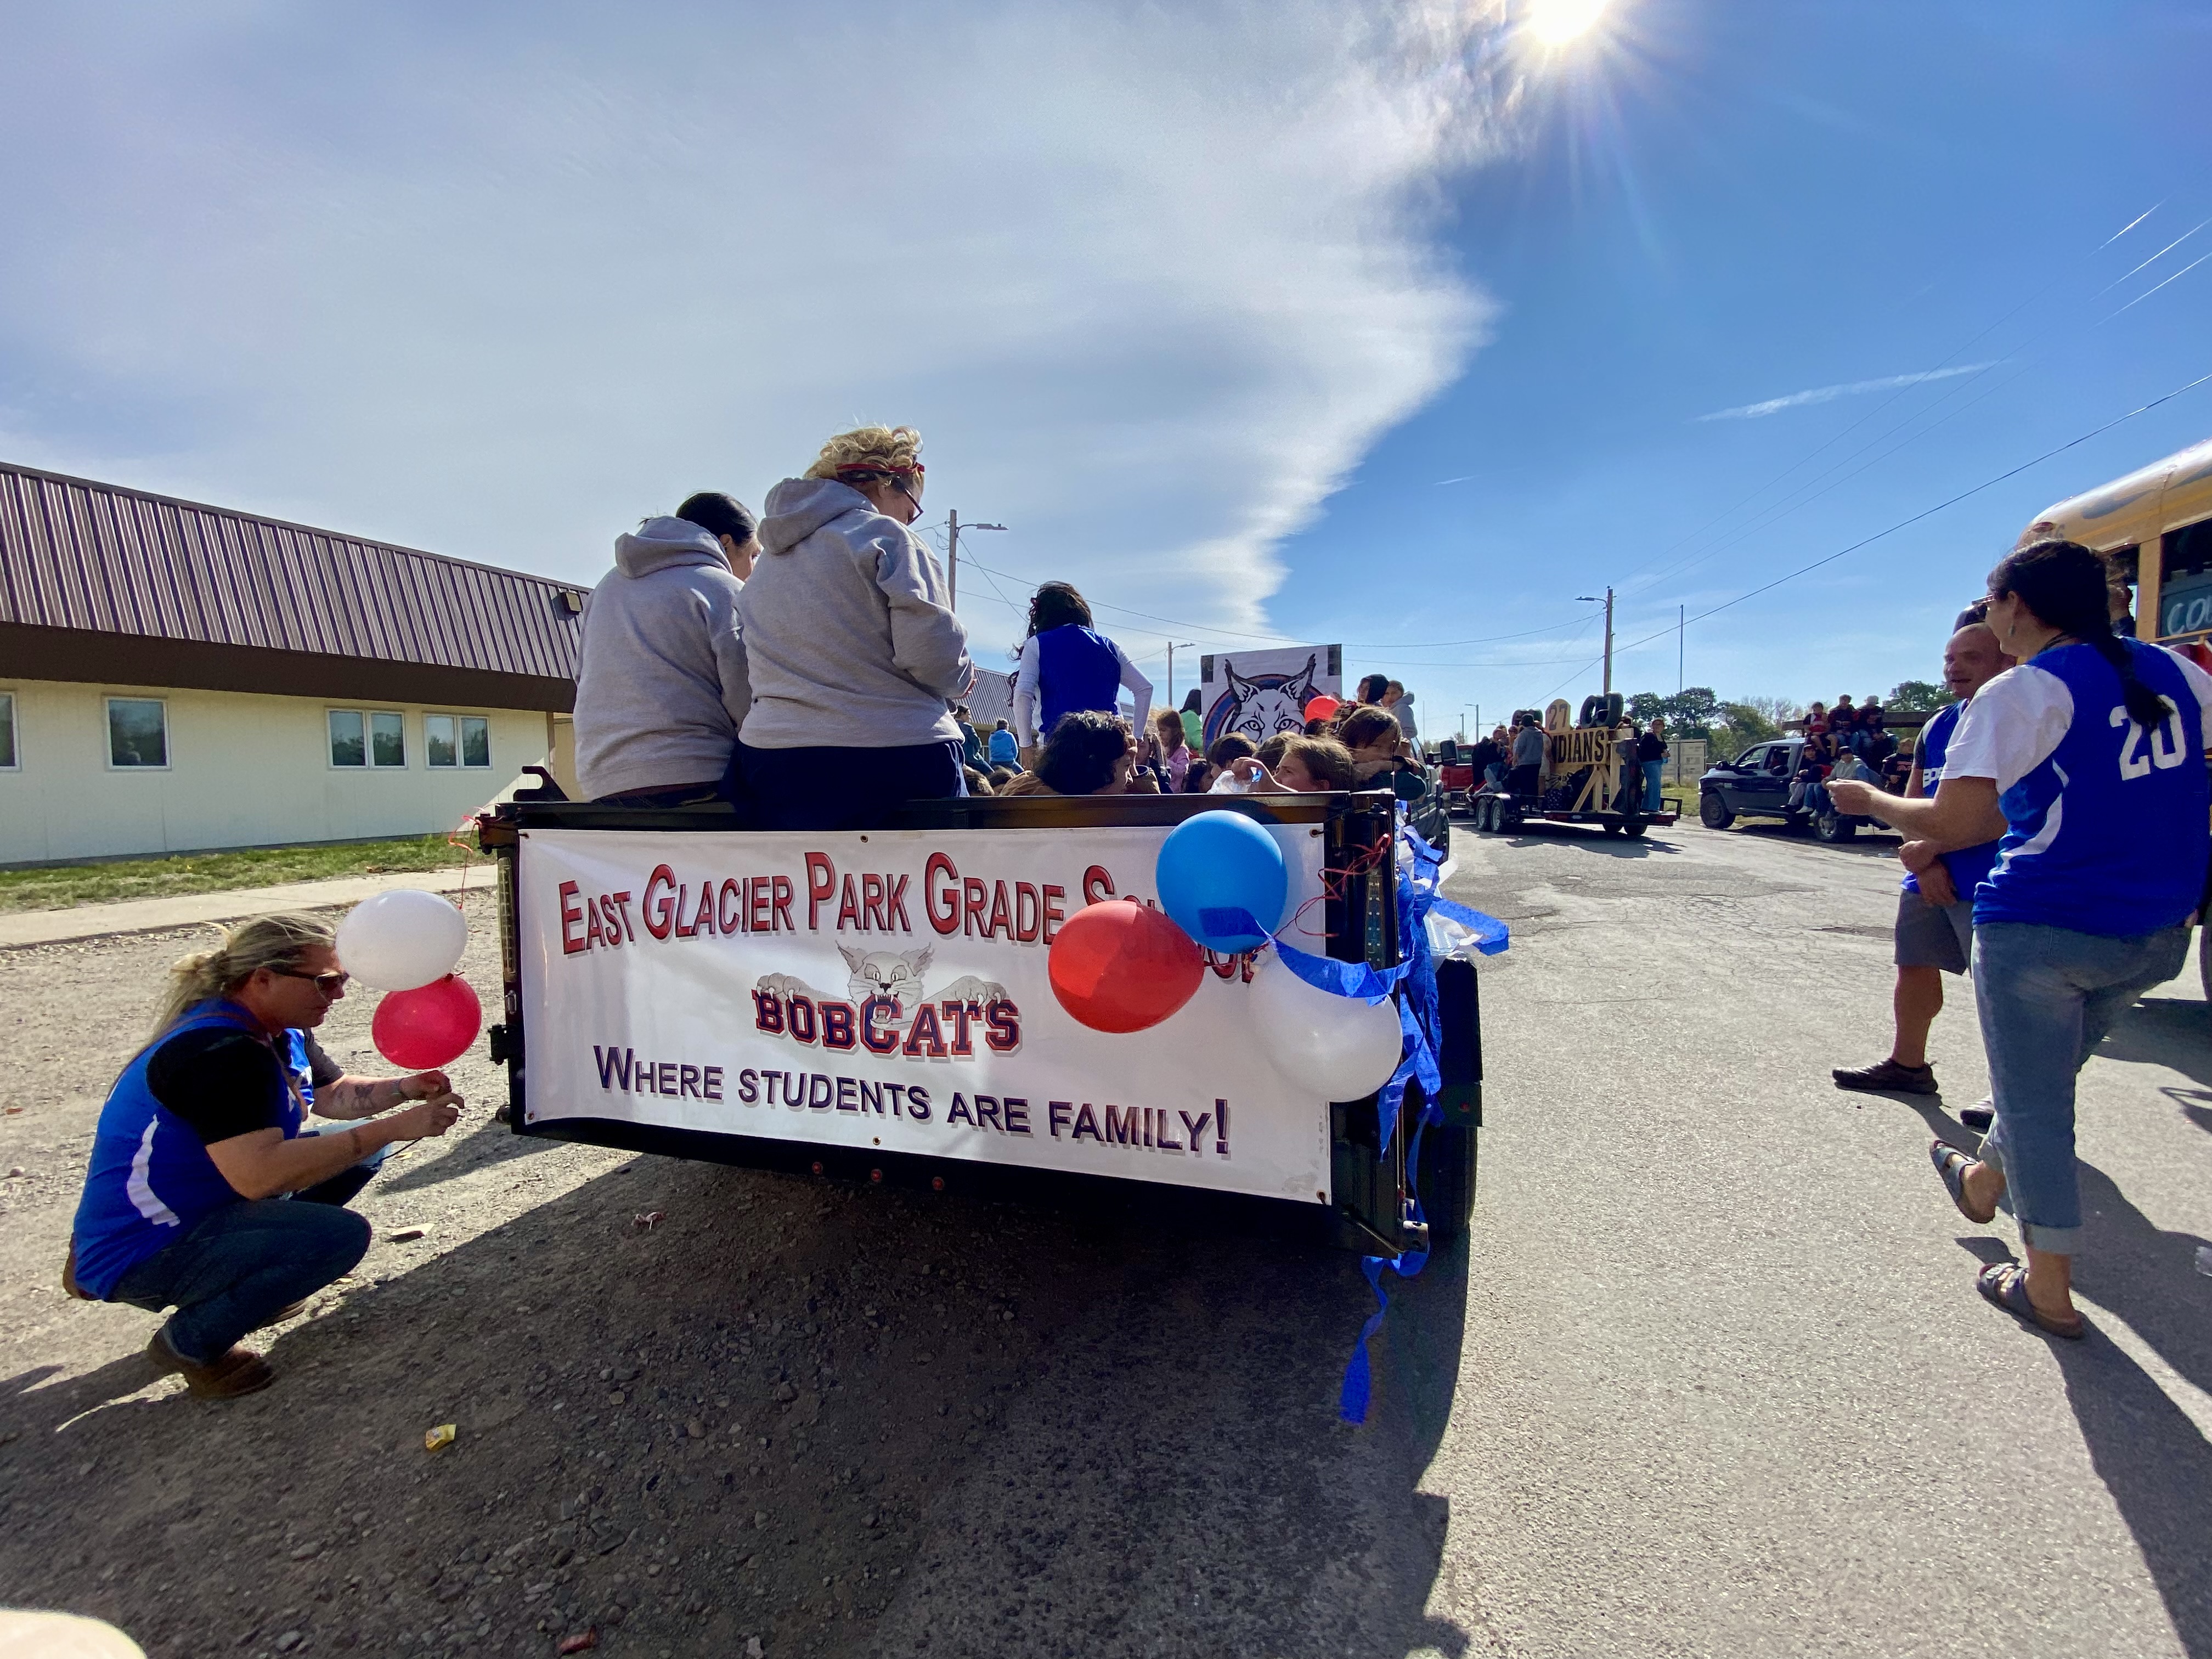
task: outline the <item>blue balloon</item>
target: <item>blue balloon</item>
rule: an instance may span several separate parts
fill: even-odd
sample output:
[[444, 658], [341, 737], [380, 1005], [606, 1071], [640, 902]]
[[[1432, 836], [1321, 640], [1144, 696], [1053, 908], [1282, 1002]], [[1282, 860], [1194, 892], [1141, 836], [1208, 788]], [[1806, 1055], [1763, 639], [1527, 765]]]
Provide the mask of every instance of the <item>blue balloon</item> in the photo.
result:
[[1211, 811], [1186, 820], [1169, 835], [1157, 860], [1156, 883], [1161, 908], [1198, 943], [1224, 954], [1255, 950], [1265, 943], [1281, 921], [1288, 893], [1287, 869], [1281, 849], [1267, 829], [1248, 817], [1227, 811]]

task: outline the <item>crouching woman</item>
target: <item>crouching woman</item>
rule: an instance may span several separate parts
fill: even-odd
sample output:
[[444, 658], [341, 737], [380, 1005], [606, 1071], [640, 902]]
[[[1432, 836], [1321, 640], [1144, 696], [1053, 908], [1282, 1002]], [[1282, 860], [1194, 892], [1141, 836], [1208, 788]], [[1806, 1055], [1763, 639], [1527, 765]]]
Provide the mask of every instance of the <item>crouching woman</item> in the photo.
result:
[[[64, 1279], [72, 1295], [174, 1312], [153, 1337], [147, 1352], [161, 1370], [181, 1372], [193, 1395], [220, 1399], [251, 1393], [275, 1380], [269, 1365], [239, 1340], [350, 1269], [368, 1249], [370, 1225], [343, 1206], [366, 1184], [390, 1144], [445, 1133], [462, 1104], [440, 1071], [381, 1079], [343, 1076], [309, 1035], [345, 990], [330, 924], [314, 916], [258, 917], [229, 931], [222, 947], [179, 960], [154, 1036], [125, 1068], [102, 1108]], [[375, 1121], [308, 1129], [306, 1115], [355, 1121], [405, 1104]]]

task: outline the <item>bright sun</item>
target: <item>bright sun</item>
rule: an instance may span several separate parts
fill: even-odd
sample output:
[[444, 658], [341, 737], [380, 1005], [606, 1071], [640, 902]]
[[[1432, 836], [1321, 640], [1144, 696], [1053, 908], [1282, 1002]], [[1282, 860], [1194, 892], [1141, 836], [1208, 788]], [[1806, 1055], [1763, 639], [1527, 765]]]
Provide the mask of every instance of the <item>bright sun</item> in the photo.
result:
[[1605, 9], [1608, 0], [1530, 0], [1525, 25], [1541, 43], [1553, 46], [1564, 45], [1585, 33], [1595, 25]]

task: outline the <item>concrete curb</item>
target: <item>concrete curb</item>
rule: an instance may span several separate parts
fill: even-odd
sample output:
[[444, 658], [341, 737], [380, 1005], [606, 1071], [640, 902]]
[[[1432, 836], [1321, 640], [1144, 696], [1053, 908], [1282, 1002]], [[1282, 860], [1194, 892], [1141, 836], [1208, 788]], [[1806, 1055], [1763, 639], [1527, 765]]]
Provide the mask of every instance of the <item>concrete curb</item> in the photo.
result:
[[283, 910], [317, 909], [350, 905], [380, 892], [408, 887], [441, 892], [491, 890], [495, 877], [489, 861], [471, 868], [387, 873], [78, 907], [63, 910], [0, 913], [0, 951], [161, 931]]

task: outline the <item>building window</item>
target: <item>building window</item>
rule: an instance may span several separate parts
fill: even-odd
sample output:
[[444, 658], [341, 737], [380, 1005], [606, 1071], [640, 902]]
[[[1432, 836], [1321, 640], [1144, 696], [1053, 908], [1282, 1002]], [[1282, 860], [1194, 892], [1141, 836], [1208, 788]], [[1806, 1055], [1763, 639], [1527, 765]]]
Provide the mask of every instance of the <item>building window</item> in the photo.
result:
[[19, 767], [15, 718], [14, 693], [0, 692], [0, 770], [16, 770]]
[[424, 718], [426, 764], [432, 768], [489, 769], [491, 764], [488, 717], [446, 714], [427, 714]]
[[110, 697], [106, 701], [110, 765], [117, 769], [165, 769], [169, 765], [166, 724], [166, 703], [163, 700]]
[[331, 764], [336, 768], [359, 768], [367, 766], [367, 758], [364, 718], [358, 710], [331, 710], [328, 714]]
[[349, 769], [364, 768], [396, 769], [406, 766], [404, 717], [400, 713], [332, 709], [327, 714], [331, 763], [334, 768]]
[[375, 712], [369, 714], [370, 760], [373, 766], [380, 768], [403, 768], [406, 765], [404, 720], [400, 714], [394, 712]]

